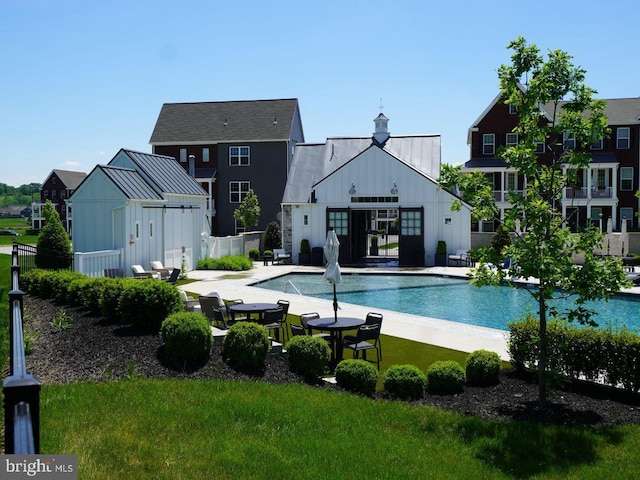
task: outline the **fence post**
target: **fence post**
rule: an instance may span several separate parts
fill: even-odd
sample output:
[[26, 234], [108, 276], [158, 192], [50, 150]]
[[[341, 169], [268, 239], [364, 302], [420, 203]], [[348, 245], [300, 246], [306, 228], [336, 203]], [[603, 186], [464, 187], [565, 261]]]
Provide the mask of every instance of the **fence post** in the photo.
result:
[[4, 406], [4, 413], [5, 419], [4, 423], [5, 439], [5, 454], [15, 454], [14, 426], [15, 418], [15, 408], [19, 403], [24, 402], [28, 404], [31, 417], [33, 433], [34, 449], [36, 454], [40, 453], [40, 408], [39, 395], [41, 387], [41, 382], [36, 376], [29, 374], [22, 376], [11, 376], [4, 379], [3, 384]]

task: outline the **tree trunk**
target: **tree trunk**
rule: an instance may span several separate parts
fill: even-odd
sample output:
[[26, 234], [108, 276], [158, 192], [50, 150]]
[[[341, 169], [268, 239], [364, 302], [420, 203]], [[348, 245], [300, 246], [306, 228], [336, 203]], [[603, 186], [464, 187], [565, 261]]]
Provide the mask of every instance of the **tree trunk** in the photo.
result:
[[[546, 318], [546, 301], [542, 296], [539, 300], [539, 327], [540, 345], [538, 371], [538, 378], [539, 386], [538, 390], [539, 402], [539, 406], [541, 409], [545, 407], [547, 398], [546, 385], [546, 374], [548, 359], [547, 319]], [[542, 286], [540, 286], [541, 290], [542, 292]]]

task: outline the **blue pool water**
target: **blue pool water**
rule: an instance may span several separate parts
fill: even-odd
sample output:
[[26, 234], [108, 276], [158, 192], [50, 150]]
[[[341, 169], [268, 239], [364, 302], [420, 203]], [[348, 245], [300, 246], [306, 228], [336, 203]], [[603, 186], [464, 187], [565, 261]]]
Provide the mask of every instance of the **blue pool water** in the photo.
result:
[[[507, 323], [513, 320], [520, 319], [527, 310], [537, 316], [537, 305], [529, 293], [523, 288], [495, 287], [473, 287], [466, 279], [429, 275], [355, 275], [343, 275], [343, 281], [337, 285], [338, 301], [359, 305], [448, 320], [507, 331]], [[609, 301], [592, 302], [586, 306], [599, 312], [594, 319], [601, 327], [619, 328], [625, 323], [631, 331], [640, 330], [640, 295], [619, 295]], [[254, 286], [283, 292], [296, 293], [295, 288], [304, 295], [326, 299], [333, 299], [332, 286], [319, 274], [290, 274], [255, 284]]]

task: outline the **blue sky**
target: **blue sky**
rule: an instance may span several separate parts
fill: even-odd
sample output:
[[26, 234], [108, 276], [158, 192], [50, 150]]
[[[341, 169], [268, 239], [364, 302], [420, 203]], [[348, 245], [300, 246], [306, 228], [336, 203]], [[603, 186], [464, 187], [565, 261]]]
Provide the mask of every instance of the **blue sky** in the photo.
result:
[[558, 48], [573, 55], [575, 64], [587, 69], [587, 84], [597, 90], [602, 99], [640, 96], [640, 41], [637, 34], [640, 5], [636, 0], [620, 0], [605, 7], [593, 0], [536, 1], [408, 1], [350, 0], [315, 2], [288, 1], [126, 0], [3, 0], [0, 6], [0, 137], [2, 144], [0, 182], [13, 186], [43, 181], [53, 168], [88, 172], [97, 164], [105, 164], [123, 147], [150, 153], [149, 140], [162, 103], [287, 98], [298, 97], [306, 142], [322, 142], [326, 137], [370, 135], [382, 104], [392, 134], [442, 134], [442, 162], [458, 164], [468, 159], [467, 130], [498, 92], [496, 71], [501, 64], [509, 62], [510, 52], [504, 47], [519, 34], [545, 51]]

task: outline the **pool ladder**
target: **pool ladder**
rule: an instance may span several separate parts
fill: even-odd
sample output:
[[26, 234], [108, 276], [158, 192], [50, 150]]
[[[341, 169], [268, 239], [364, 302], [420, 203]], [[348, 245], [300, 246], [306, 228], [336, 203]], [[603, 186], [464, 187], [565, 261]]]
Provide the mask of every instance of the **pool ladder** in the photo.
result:
[[287, 293], [287, 289], [290, 284], [291, 286], [295, 292], [299, 295], [303, 295], [302, 294], [298, 288], [293, 284], [291, 280], [288, 280], [286, 284], [285, 285], [284, 293]]

